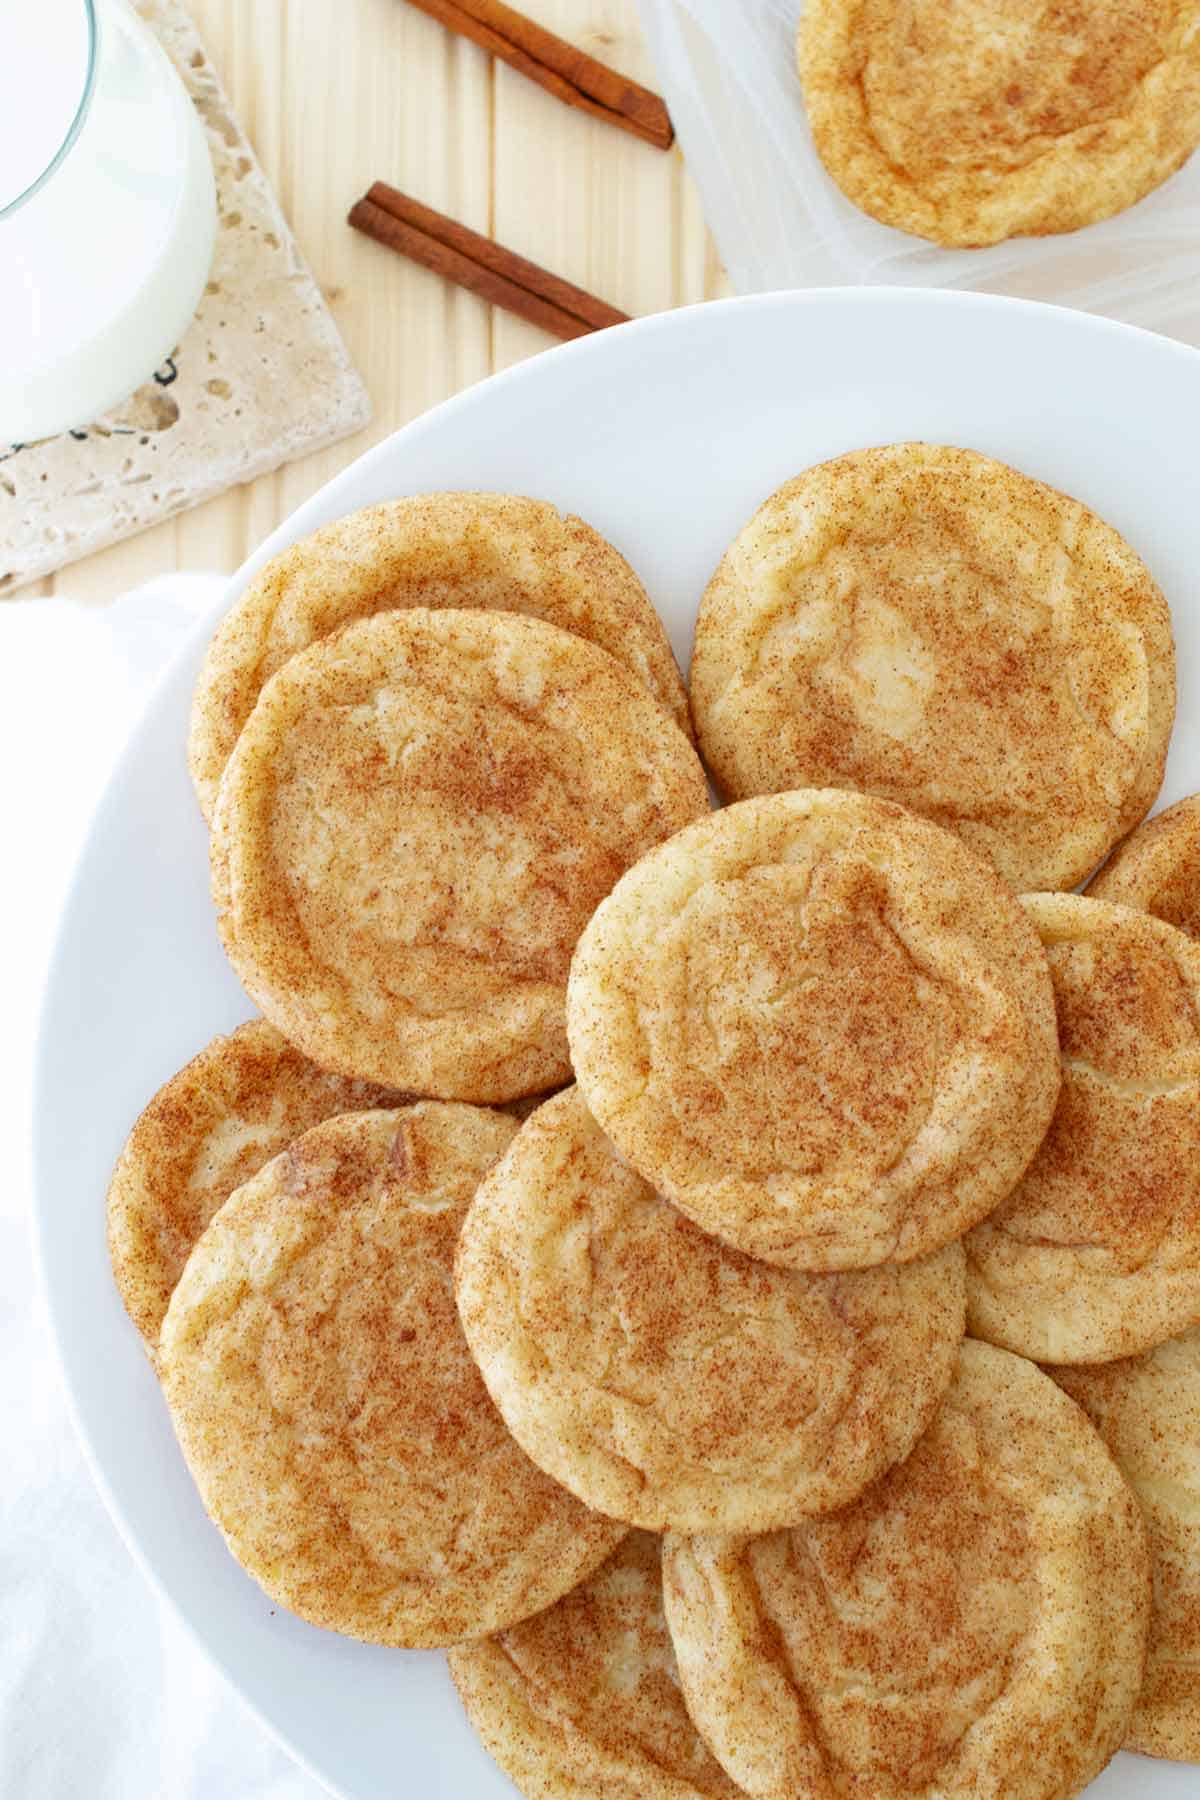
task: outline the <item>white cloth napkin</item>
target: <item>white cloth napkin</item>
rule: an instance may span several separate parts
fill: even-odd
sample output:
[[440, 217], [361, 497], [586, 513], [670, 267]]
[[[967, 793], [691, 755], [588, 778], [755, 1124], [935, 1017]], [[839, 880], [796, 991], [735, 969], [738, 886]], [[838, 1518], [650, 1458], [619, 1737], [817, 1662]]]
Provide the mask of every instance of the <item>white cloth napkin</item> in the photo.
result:
[[[72, 1429], [30, 1262], [29, 1080], [42, 986], [65, 885], [109, 770], [161, 669], [198, 615], [219, 597], [223, 577], [192, 575], [156, 580], [105, 609], [60, 600], [15, 602], [0, 606], [0, 793], [3, 797], [0, 896], [0, 1525], [0, 1794], [11, 1800], [312, 1800], [325, 1791], [276, 1747], [157, 1599], [127, 1554], [93, 1486]], [[69, 1096], [64, 1096], [64, 1129], [70, 1129]]]

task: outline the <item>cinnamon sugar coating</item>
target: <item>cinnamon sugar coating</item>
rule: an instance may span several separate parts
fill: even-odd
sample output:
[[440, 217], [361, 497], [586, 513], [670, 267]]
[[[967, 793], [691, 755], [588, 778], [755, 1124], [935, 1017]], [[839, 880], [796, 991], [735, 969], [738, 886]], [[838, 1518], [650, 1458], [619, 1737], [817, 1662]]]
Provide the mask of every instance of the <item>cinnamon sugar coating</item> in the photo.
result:
[[976, 1335], [1043, 1362], [1098, 1363], [1138, 1353], [1200, 1322], [1200, 946], [1161, 921], [1107, 902], [1074, 895], [1033, 895], [1022, 901], [1045, 946], [1055, 991], [1063, 1077], [1056, 1113], [1042, 1145], [1019, 1185], [967, 1238], [969, 1329]]
[[414, 609], [359, 620], [290, 659], [263, 689], [222, 780], [211, 845], [218, 926], [230, 960], [251, 997], [288, 1038], [324, 1067], [444, 1098], [499, 1102], [560, 1085], [570, 1077], [565, 1028], [565, 986], [572, 949], [595, 905], [644, 850], [709, 809], [705, 774], [689, 742], [634, 677], [603, 650], [549, 624], [509, 613]]
[[1196, 938], [1200, 938], [1200, 796], [1189, 796], [1143, 824], [1127, 838], [1089, 884], [1087, 892], [1092, 897], [1143, 910]]
[[496, 1629], [542, 1609], [592, 1572], [623, 1536], [625, 1527], [590, 1512], [527, 1460], [492, 1405], [462, 1336], [453, 1302], [452, 1265], [459, 1229], [476, 1185], [512, 1140], [516, 1121], [482, 1109], [425, 1102], [397, 1111], [345, 1115], [313, 1128], [229, 1198], [194, 1249], [170, 1303], [160, 1339], [160, 1373], [177, 1434], [202, 1498], [237, 1559], [273, 1599], [309, 1621], [370, 1642], [415, 1647], [449, 1644]]
[[805, 471], [771, 495], [729, 547], [701, 602], [689, 681], [701, 752], [729, 798], [813, 786], [850, 787], [896, 801], [957, 832], [992, 861], [1015, 892], [1072, 888], [1148, 811], [1159, 789], [1174, 715], [1174, 654], [1167, 603], [1145, 565], [1117, 532], [1076, 500], [974, 451], [921, 443], [904, 443], [857, 451]]
[[887, 801], [824, 789], [776, 795], [733, 805], [695, 824], [643, 858], [602, 902], [581, 938], [571, 969], [567, 1018], [577, 1081], [591, 1111], [629, 1164], [700, 1226], [749, 1254], [786, 1267], [825, 1271], [918, 1259], [956, 1238], [1007, 1195], [1030, 1160], [1052, 1115], [1059, 1079], [1052, 993], [1043, 950], [1025, 914], [989, 865], [949, 833]]
[[321, 527], [269, 560], [217, 627], [198, 680], [191, 717], [188, 762], [205, 817], [212, 819], [221, 775], [263, 685], [290, 657], [354, 619], [409, 607], [500, 610], [537, 617], [590, 640], [625, 664], [686, 733], [691, 729], [684, 687], [661, 622], [633, 569], [611, 544], [581, 518], [561, 513], [547, 502], [506, 494], [448, 492], [402, 498], [365, 508]]
[[755, 1800], [981, 1800], [1069, 1800], [1099, 1772], [1123, 1741], [1141, 1682], [1150, 1606], [1149, 1560], [1139, 1506], [1085, 1415], [1031, 1363], [968, 1339], [942, 1410], [910, 1457], [843, 1511], [767, 1537], [668, 1537], [664, 1552], [664, 1600], [687, 1706], [726, 1772]]
[[514, 1434], [533, 1460], [591, 1506], [649, 1529], [765, 1531], [844, 1504], [909, 1451], [934, 1414], [953, 1372], [965, 1317], [964, 1269], [957, 1243], [922, 1261], [832, 1275], [810, 1275], [752, 1260], [701, 1231], [622, 1163], [573, 1088], [539, 1108], [479, 1189], [465, 1222], [457, 1263], [457, 1296], [465, 1333], [492, 1395]]
[[214, 1039], [155, 1094], [135, 1123], [114, 1170], [107, 1197], [108, 1242], [114, 1276], [126, 1309], [153, 1354], [170, 1297], [195, 1242], [228, 1196], [303, 1132], [337, 1114], [399, 1105], [413, 1096], [329, 1073], [316, 1067], [265, 1021], [258, 1018]]
[[1140, 1356], [1093, 1368], [1052, 1367], [1047, 1370], [1088, 1414], [1139, 1500], [1148, 1530], [1154, 1575], [1154, 1604], [1144, 1680], [1125, 1746], [1147, 1755], [1200, 1763], [1200, 1332], [1199, 1328]]
[[739, 1800], [740, 1791], [708, 1752], [685, 1710], [663, 1612], [659, 1539], [635, 1530], [593, 1576], [549, 1610], [498, 1635], [450, 1651], [450, 1670], [471, 1722], [489, 1752], [530, 1800], [718, 1800]]
[[797, 50], [807, 112], [817, 150], [831, 177], [853, 202], [878, 220], [943, 245], [977, 247], [1012, 237], [1073, 231], [1132, 206], [1175, 172], [1200, 142], [1200, 7], [1195, 0], [1108, 0], [1080, 5], [1053, 0], [905, 0], [805, 0]]

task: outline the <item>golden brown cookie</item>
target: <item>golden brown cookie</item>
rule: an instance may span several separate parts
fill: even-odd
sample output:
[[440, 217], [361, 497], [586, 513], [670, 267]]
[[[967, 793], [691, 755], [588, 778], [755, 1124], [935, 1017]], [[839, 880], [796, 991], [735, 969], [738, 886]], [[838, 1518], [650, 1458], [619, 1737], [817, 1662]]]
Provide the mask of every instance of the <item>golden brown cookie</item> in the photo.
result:
[[925, 1257], [979, 1220], [1012, 1188], [1031, 1158], [1052, 1115], [1059, 1079], [1052, 992], [1037, 933], [992, 869], [956, 837], [886, 801], [827, 789], [783, 794], [730, 806], [680, 833], [637, 863], [596, 911], [574, 954], [568, 996], [570, 1043], [577, 1079], [588, 1106], [626, 1160], [700, 1226], [751, 1255], [787, 1267], [826, 1271]]
[[477, 1183], [509, 1145], [516, 1121], [482, 1109], [422, 1102], [398, 1111], [344, 1115], [311, 1129], [229, 1198], [196, 1245], [172, 1298], [160, 1337], [160, 1372], [177, 1434], [205, 1505], [238, 1560], [274, 1600], [311, 1622], [370, 1642], [416, 1647], [449, 1644], [508, 1625], [549, 1605], [593, 1572], [626, 1529], [589, 1511], [536, 1468], [513, 1441], [490, 1400], [461, 1333], [453, 1302], [452, 1266], [460, 1225]]
[[114, 1276], [125, 1307], [153, 1355], [168, 1301], [194, 1244], [228, 1195], [311, 1126], [340, 1113], [398, 1106], [414, 1096], [322, 1071], [296, 1050], [267, 1021], [256, 1018], [213, 1040], [155, 1094], [136, 1122], [113, 1171], [107, 1198], [108, 1242]]
[[1149, 1558], [1138, 1504], [1084, 1415], [1032, 1363], [968, 1340], [943, 1409], [909, 1458], [842, 1512], [769, 1536], [668, 1538], [664, 1550], [665, 1607], [687, 1705], [708, 1745], [732, 1777], [756, 1800], [930, 1800], [1067, 1800], [1100, 1771], [1124, 1739], [1141, 1680], [1150, 1606]]
[[1155, 1598], [1144, 1682], [1125, 1747], [1150, 1755], [1200, 1763], [1200, 1329], [1140, 1356], [1094, 1368], [1053, 1367], [1048, 1370], [1089, 1415], [1139, 1500], [1147, 1524], [1153, 1564]]
[[698, 1229], [623, 1164], [573, 1088], [541, 1107], [479, 1189], [463, 1229], [457, 1261], [457, 1297], [465, 1334], [493, 1398], [515, 1436], [534, 1461], [592, 1507], [645, 1528], [690, 1531], [766, 1531], [844, 1504], [910, 1450], [933, 1416], [952, 1375], [965, 1320], [964, 1260], [957, 1243], [922, 1261], [833, 1275], [810, 1275], [752, 1260]]
[[1200, 796], [1188, 796], [1138, 828], [1120, 847], [1090, 883], [1087, 892], [1094, 897], [1146, 911], [1196, 938], [1200, 938]]
[[1063, 1075], [1057, 1110], [1044, 1142], [1020, 1184], [967, 1238], [969, 1331], [1041, 1362], [1100, 1363], [1141, 1352], [1200, 1321], [1200, 946], [1151, 916], [1078, 895], [1033, 895], [1023, 902], [1047, 949], [1057, 1006]]
[[709, 809], [706, 780], [695, 750], [639, 682], [603, 650], [549, 624], [509, 613], [414, 609], [359, 620], [290, 659], [265, 686], [225, 772], [212, 837], [214, 895], [222, 941], [248, 993], [285, 1035], [324, 1067], [446, 1098], [497, 1102], [562, 1084], [570, 1075], [564, 1014], [566, 976], [574, 943], [596, 904], [643, 851]]
[[292, 656], [350, 621], [386, 610], [414, 607], [502, 610], [539, 617], [590, 640], [620, 660], [671, 714], [680, 727], [690, 733], [686, 694], [661, 622], [633, 569], [608, 541], [584, 521], [537, 499], [494, 493], [433, 493], [373, 505], [327, 524], [270, 559], [218, 625], [194, 693], [188, 759], [202, 810], [211, 821], [222, 771], [265, 682]]
[[1200, 143], [1200, 7], [1195, 0], [1087, 0], [1083, 5], [1037, 0], [913, 0], [805, 0], [799, 35], [799, 66], [812, 137], [826, 170], [851, 201], [876, 219], [941, 245], [977, 248], [1017, 235], [1044, 235], [1075, 230], [1129, 208], [1170, 176]]
[[729, 798], [813, 786], [851, 787], [899, 802], [957, 832], [993, 861], [1015, 892], [1074, 887], [1145, 814], [1159, 790], [1174, 713], [1174, 654], [1167, 603], [1145, 566], [1118, 533], [1078, 502], [974, 451], [918, 443], [860, 450], [807, 470], [771, 495], [728, 549], [701, 604], [689, 681], [702, 754]]
[[545, 1613], [492, 1637], [450, 1651], [450, 1670], [471, 1722], [490, 1754], [529, 1800], [737, 1800], [740, 1792], [707, 1751], [684, 1708], [663, 1613], [659, 1540], [634, 1531], [595, 1575]]

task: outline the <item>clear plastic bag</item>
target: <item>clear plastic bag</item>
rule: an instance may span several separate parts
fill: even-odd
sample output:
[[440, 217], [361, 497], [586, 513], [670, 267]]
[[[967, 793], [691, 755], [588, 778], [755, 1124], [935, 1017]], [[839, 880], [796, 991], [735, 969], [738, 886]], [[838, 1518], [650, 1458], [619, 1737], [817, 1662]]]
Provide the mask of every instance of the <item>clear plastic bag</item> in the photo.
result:
[[975, 251], [942, 249], [870, 219], [844, 197], [823, 169], [809, 133], [795, 61], [795, 37], [803, 0], [638, 0], [658, 75], [724, 265], [738, 292], [833, 284], [890, 284], [976, 288], [1052, 301], [1103, 313], [1200, 343], [1200, 151], [1177, 175], [1129, 211], [1073, 234], [1017, 240]]

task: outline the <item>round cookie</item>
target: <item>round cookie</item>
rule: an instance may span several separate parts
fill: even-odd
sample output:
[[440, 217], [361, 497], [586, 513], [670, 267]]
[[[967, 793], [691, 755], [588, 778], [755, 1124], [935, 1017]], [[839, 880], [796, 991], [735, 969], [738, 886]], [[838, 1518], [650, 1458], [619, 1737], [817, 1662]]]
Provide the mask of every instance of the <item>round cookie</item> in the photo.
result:
[[575, 941], [596, 904], [643, 851], [709, 809], [706, 779], [693, 747], [641, 685], [605, 651], [541, 621], [500, 613], [410, 609], [355, 622], [290, 659], [264, 688], [225, 772], [212, 837], [213, 888], [221, 937], [235, 970], [259, 1008], [313, 1060], [344, 1073], [450, 1099], [501, 1101], [561, 1084], [570, 1077], [564, 1015], [566, 977]]
[[777, 795], [733, 805], [690, 827], [645, 857], [600, 905], [580, 940], [571, 969], [567, 1010], [572, 1059], [587, 1105], [628, 1162], [704, 1229], [753, 1256], [787, 1267], [823, 1271], [910, 1261], [940, 1248], [988, 1213], [1016, 1182], [1035, 1151], [1053, 1112], [1059, 1077], [1053, 1001], [1044, 953], [1027, 918], [990, 867], [952, 835], [888, 802], [828, 789]]
[[462, 1336], [452, 1298], [453, 1257], [461, 1222], [476, 1186], [511, 1141], [517, 1123], [482, 1109], [423, 1102], [398, 1111], [344, 1115], [310, 1130], [229, 1198], [195, 1247], [170, 1303], [160, 1338], [160, 1372], [175, 1428], [204, 1503], [238, 1560], [273, 1599], [309, 1621], [373, 1643], [414, 1647], [443, 1645], [492, 1631], [544, 1608], [595, 1570], [626, 1529], [589, 1511], [527, 1460], [492, 1405]]
[[328, 1073], [316, 1067], [264, 1020], [256, 1018], [213, 1040], [155, 1094], [136, 1122], [115, 1166], [107, 1196], [108, 1245], [114, 1276], [127, 1312], [153, 1355], [170, 1296], [196, 1241], [230, 1193], [309, 1128], [340, 1113], [401, 1105], [412, 1096]]
[[936, 0], [805, 0], [798, 41], [799, 69], [814, 143], [827, 172], [850, 200], [875, 219], [944, 246], [980, 247], [1012, 237], [1069, 232], [1119, 213], [1142, 198], [1180, 168], [1200, 141], [1200, 7], [1195, 0], [1113, 0], [1081, 6], [1047, 5], [1038, 0], [960, 0], [951, 8]]
[[1150, 1605], [1149, 1558], [1137, 1503], [1086, 1417], [1033, 1364], [967, 1340], [943, 1409], [911, 1455], [851, 1507], [768, 1537], [668, 1538], [664, 1550], [664, 1600], [686, 1703], [706, 1741], [726, 1770], [754, 1800], [843, 1800], [852, 1793], [880, 1800], [1061, 1800], [1080, 1791], [1118, 1749], [1126, 1733], [1141, 1679]]
[[1101, 1363], [1140, 1352], [1200, 1322], [1200, 946], [1162, 922], [1123, 907], [1075, 895], [1032, 895], [1022, 901], [1047, 950], [1057, 1006], [1063, 1075], [1057, 1110], [1044, 1142], [1019, 1185], [965, 1240], [968, 1263], [968, 1329], [975, 1335], [1042, 1362]]
[[620, 1160], [574, 1088], [539, 1108], [478, 1191], [464, 1225], [457, 1260], [457, 1300], [465, 1334], [492, 1396], [517, 1440], [537, 1464], [596, 1509], [652, 1530], [762, 1532], [843, 1505], [910, 1450], [933, 1416], [952, 1375], [965, 1320], [964, 1260], [957, 1243], [922, 1261], [833, 1275], [810, 1275], [752, 1260], [696, 1228]]
[[498, 1635], [450, 1650], [450, 1671], [471, 1722], [489, 1753], [530, 1800], [740, 1800], [741, 1792], [709, 1754], [687, 1714], [680, 1692], [663, 1612], [659, 1540], [633, 1531], [595, 1575], [549, 1610]]
[[1200, 1329], [1137, 1357], [1094, 1368], [1051, 1367], [1048, 1371], [1088, 1414], [1139, 1499], [1149, 1534], [1154, 1576], [1154, 1601], [1144, 1682], [1125, 1747], [1149, 1755], [1200, 1763]]
[[1200, 795], [1183, 799], [1135, 830], [1093, 879], [1086, 890], [1091, 896], [1151, 913], [1194, 938], [1200, 938]]
[[269, 560], [226, 614], [209, 647], [193, 699], [188, 758], [204, 816], [211, 821], [222, 771], [265, 683], [290, 657], [354, 619], [409, 606], [500, 610], [539, 617], [592, 641], [624, 663], [687, 733], [691, 731], [686, 696], [663, 626], [635, 572], [611, 544], [589, 525], [543, 501], [493, 493], [437, 493], [398, 499], [369, 507], [327, 524]]
[[703, 755], [729, 798], [813, 786], [851, 787], [897, 801], [957, 832], [992, 860], [1015, 892], [1075, 887], [1145, 814], [1159, 790], [1174, 713], [1174, 654], [1167, 602], [1144, 565], [1118, 533], [1077, 501], [971, 450], [904, 442], [851, 453], [805, 471], [771, 495], [729, 547], [701, 603], [690, 675], [692, 704]]

